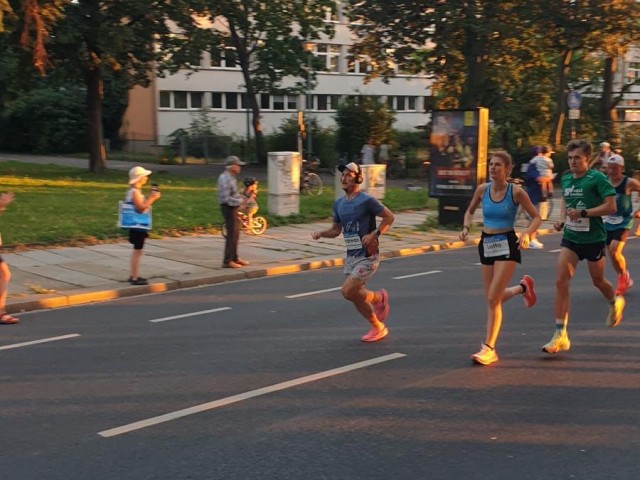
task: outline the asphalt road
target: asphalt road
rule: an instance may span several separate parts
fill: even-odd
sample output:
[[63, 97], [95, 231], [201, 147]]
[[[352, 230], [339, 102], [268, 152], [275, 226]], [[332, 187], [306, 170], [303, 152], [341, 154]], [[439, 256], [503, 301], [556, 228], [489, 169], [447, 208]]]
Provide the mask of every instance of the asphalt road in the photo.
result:
[[[571, 351], [551, 357], [539, 350], [553, 333], [553, 281], [558, 235], [544, 237], [545, 251], [527, 251], [513, 281], [526, 272], [536, 277], [539, 304], [526, 310], [518, 297], [505, 305], [505, 321], [498, 348], [501, 362], [490, 367], [471, 366], [469, 359], [484, 337], [485, 310], [476, 249], [468, 248], [384, 261], [370, 287], [387, 287], [391, 296], [390, 337], [374, 345], [359, 342], [367, 326], [338, 292], [343, 275], [336, 268], [125, 299], [103, 304], [25, 314], [21, 326], [0, 329], [0, 438], [2, 442], [0, 472], [1, 479], [434, 479], [637, 479], [639, 474], [640, 401], [640, 330], [637, 288], [628, 295], [625, 321], [616, 329], [604, 328], [608, 305], [589, 282], [586, 265], [580, 265], [572, 286]], [[627, 257], [639, 275], [640, 240], [633, 238], [627, 248]]]

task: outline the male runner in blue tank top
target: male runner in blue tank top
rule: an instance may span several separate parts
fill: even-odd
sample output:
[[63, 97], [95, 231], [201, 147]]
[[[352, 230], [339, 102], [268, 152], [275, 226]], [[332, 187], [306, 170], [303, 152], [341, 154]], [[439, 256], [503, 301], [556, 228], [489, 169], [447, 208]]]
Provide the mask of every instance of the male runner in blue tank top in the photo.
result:
[[[359, 165], [354, 162], [338, 167], [342, 173], [341, 184], [345, 195], [334, 202], [332, 226], [326, 230], [312, 233], [312, 238], [316, 240], [320, 238], [334, 238], [343, 233], [347, 251], [344, 267], [345, 278], [341, 291], [344, 298], [352, 302], [358, 311], [370, 324], [370, 330], [360, 339], [364, 342], [375, 342], [383, 339], [389, 334], [385, 322], [389, 312], [388, 292], [384, 289], [375, 292], [366, 289], [365, 284], [375, 273], [379, 265], [379, 245], [378, 238], [389, 229], [394, 220], [394, 214], [373, 197], [359, 190], [363, 180], [362, 171]], [[383, 218], [376, 229], [376, 216]]]
[[634, 179], [624, 175], [624, 159], [621, 155], [613, 154], [606, 161], [608, 178], [615, 190], [616, 212], [604, 217], [604, 225], [607, 232], [607, 244], [612, 266], [618, 275], [616, 293], [618, 295], [624, 295], [628, 289], [634, 284], [629, 273], [623, 251], [633, 223], [633, 211], [631, 195], [633, 191], [640, 192], [640, 182]]
[[588, 168], [592, 149], [590, 142], [575, 139], [567, 145], [569, 172], [563, 175], [561, 183], [562, 189], [561, 216], [565, 221], [555, 222], [554, 227], [557, 231], [564, 230], [556, 271], [555, 321], [556, 328], [552, 339], [542, 347], [543, 351], [551, 354], [569, 350], [571, 344], [567, 333], [570, 299], [569, 287], [579, 261], [587, 259], [592, 283], [598, 288], [610, 304], [606, 325], [616, 327], [622, 320], [625, 302], [623, 297], [616, 295], [614, 288], [605, 276], [605, 247], [607, 235], [601, 216], [612, 214], [616, 211], [615, 190], [603, 173]]

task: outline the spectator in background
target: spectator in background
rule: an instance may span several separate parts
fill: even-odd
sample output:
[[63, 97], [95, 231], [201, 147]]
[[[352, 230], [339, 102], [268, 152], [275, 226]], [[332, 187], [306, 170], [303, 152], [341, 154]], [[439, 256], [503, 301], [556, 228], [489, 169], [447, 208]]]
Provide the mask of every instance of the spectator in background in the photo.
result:
[[600, 143], [599, 147], [599, 151], [597, 155], [592, 159], [589, 165], [589, 168], [596, 169], [601, 171], [605, 168], [604, 172], [606, 176], [606, 167], [608, 158], [613, 154], [610, 143], [605, 141]]
[[[152, 172], [140, 166], [136, 166], [129, 170], [129, 189], [126, 194], [125, 199], [125, 203], [131, 203], [138, 213], [144, 213], [151, 207], [154, 202], [160, 198], [161, 194], [157, 189], [153, 187], [149, 196], [146, 198], [142, 192], [142, 187], [148, 182], [148, 177]], [[129, 241], [133, 246], [133, 250], [130, 262], [130, 276], [128, 281], [133, 285], [147, 285], [149, 281], [139, 276], [139, 269], [145, 241], [148, 236], [148, 230], [133, 228], [129, 228], [129, 233], [128, 237]]]
[[[0, 324], [15, 324], [19, 323], [19, 319], [7, 313], [5, 308], [8, 289], [8, 286], [11, 276], [10, 270], [8, 265], [4, 259], [0, 256]], [[13, 201], [14, 197], [13, 193], [4, 193], [0, 195], [0, 213], [3, 213], [8, 205]], [[0, 245], [2, 243], [0, 237]]]
[[238, 215], [238, 210], [244, 203], [244, 197], [239, 193], [236, 176], [240, 173], [241, 169], [246, 163], [241, 161], [237, 156], [229, 156], [225, 162], [225, 169], [220, 175], [217, 182], [217, 197], [221, 208], [222, 214], [227, 231], [223, 262], [223, 268], [240, 268], [249, 264], [249, 262], [239, 258], [237, 253], [239, 240], [240, 228], [240, 221]]
[[542, 146], [540, 149], [539, 154], [535, 156], [532, 160], [536, 167], [539, 173], [538, 179], [542, 192], [543, 200], [553, 195], [553, 180], [554, 176], [553, 172], [554, 164], [551, 155], [555, 153], [551, 146]]
[[361, 164], [366, 165], [375, 164], [375, 147], [373, 143], [373, 139], [369, 138], [366, 144], [362, 147], [360, 156]]
[[389, 163], [390, 155], [390, 145], [386, 142], [381, 144], [379, 148], [378, 163], [382, 164], [386, 164], [385, 165]]

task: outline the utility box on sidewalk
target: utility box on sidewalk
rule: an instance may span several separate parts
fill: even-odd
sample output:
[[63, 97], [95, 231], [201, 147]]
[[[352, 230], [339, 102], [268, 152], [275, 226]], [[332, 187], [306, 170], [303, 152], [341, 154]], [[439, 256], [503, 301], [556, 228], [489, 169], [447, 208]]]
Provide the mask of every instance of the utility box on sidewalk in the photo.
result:
[[[360, 165], [363, 177], [363, 181], [359, 189], [380, 200], [384, 198], [386, 191], [386, 171], [387, 165], [381, 164], [371, 164], [367, 165]], [[341, 184], [341, 172], [336, 169], [334, 185], [335, 189], [335, 199], [339, 198], [344, 195]]]
[[268, 212], [273, 215], [286, 216], [299, 213], [300, 207], [300, 188], [301, 158], [299, 152], [268, 152]]

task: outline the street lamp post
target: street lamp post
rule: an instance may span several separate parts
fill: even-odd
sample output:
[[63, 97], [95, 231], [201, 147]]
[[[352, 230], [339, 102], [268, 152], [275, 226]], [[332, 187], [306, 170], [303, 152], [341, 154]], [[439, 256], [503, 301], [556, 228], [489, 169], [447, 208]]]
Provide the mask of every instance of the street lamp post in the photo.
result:
[[305, 106], [306, 138], [307, 143], [306, 148], [308, 160], [309, 158], [310, 160], [313, 146], [312, 139], [312, 127], [310, 119], [310, 115], [307, 115], [307, 111], [310, 112], [313, 107], [313, 99], [311, 93], [312, 58], [315, 45], [313, 42], [305, 41], [303, 47], [308, 54], [307, 63], [307, 80], [305, 100]]

